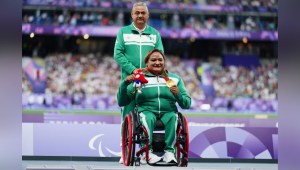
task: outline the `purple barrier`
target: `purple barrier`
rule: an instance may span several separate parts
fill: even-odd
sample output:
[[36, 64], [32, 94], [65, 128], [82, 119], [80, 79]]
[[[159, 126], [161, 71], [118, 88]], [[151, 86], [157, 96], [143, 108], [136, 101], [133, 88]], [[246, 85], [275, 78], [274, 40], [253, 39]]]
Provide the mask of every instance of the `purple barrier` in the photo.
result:
[[[99, 95], [87, 96], [80, 98], [74, 103], [72, 103], [72, 96], [68, 95], [42, 94], [22, 94], [22, 103], [23, 109], [35, 110], [36, 109], [45, 109], [49, 110], [53, 109], [58, 110], [81, 110], [85, 111], [89, 110], [108, 111], [119, 111], [120, 109], [115, 100], [113, 100], [114, 96], [103, 96]], [[201, 107], [208, 104], [203, 100], [198, 100], [194, 99], [193, 104], [189, 110], [189, 112], [204, 112], [208, 111], [217, 112], [229, 112], [252, 113], [256, 114], [258, 113], [273, 114], [277, 114], [278, 110], [278, 100], [267, 100], [247, 98], [241, 98], [243, 97], [230, 100], [223, 98], [214, 98], [212, 104], [208, 110], [203, 110]], [[232, 102], [232, 106], [228, 107], [228, 102]], [[178, 106], [179, 111], [186, 112], [179, 107]]]
[[[175, 38], [173, 39], [182, 38], [186, 38], [209, 39], [221, 39], [240, 40], [245, 37], [251, 40], [261, 40], [278, 41], [278, 31], [264, 31], [252, 32], [236, 30], [211, 30], [203, 29], [198, 31], [193, 29], [187, 28], [183, 29], [160, 29], [159, 31], [162, 37], [167, 38]], [[52, 26], [54, 25], [46, 26], [42, 26], [44, 25], [39, 26], [31, 24], [22, 24], [22, 33], [25, 34], [35, 33], [38, 34], [64, 35], [68, 35], [81, 36], [87, 34], [90, 36], [99, 36], [116, 37], [118, 32], [121, 27], [115, 26], [75, 26]]]
[[250, 70], [252, 66], [256, 68], [260, 66], [260, 59], [258, 55], [240, 55], [228, 54], [224, 54], [222, 58], [223, 63], [223, 67], [227, 67], [232, 65], [235, 66], [241, 66]]
[[[22, 114], [22, 123], [52, 123], [75, 124], [121, 124], [121, 114], [115, 114], [111, 115], [103, 114], [91, 114], [85, 113], [79, 114], [72, 113], [74, 114], [68, 113], [55, 113], [50, 111], [43, 114]], [[198, 127], [205, 127], [203, 126], [210, 127], [277, 127], [278, 123], [278, 119], [274, 118], [269, 118], [264, 115], [259, 115], [252, 117], [231, 117], [221, 116], [217, 117], [213, 116], [213, 112], [211, 116], [202, 117], [201, 114], [197, 115], [190, 114], [187, 110], [181, 113], [183, 113], [186, 117], [189, 123], [189, 126]], [[209, 115], [211, 113], [205, 113]], [[119, 110], [115, 112], [120, 112]]]
[[43, 114], [23, 114], [22, 117], [22, 122], [27, 123], [58, 123], [77, 124], [120, 124], [121, 120], [121, 114], [117, 115], [113, 115], [95, 114], [68, 114], [56, 113], [49, 111], [51, 112], [46, 112]]
[[[77, 124], [38, 124], [40, 123], [29, 124], [23, 123], [22, 128], [23, 135], [22, 142], [22, 155], [27, 156], [76, 156], [99, 157], [118, 157], [121, 155], [120, 140], [120, 126], [116, 124], [112, 125], [102, 124], [103, 125]], [[260, 128], [208, 127], [189, 127], [190, 143], [189, 158], [226, 158], [249, 159], [278, 159], [278, 128]]]

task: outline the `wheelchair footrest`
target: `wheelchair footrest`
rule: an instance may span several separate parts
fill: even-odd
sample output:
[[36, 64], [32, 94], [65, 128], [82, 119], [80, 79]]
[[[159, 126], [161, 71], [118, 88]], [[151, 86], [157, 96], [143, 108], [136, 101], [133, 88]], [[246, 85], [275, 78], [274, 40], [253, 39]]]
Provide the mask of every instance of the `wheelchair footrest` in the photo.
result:
[[140, 166], [140, 157], [136, 157], [135, 160], [135, 166]]
[[160, 161], [162, 162], [158, 162], [153, 164], [148, 164], [151, 166], [178, 166], [178, 163], [167, 163]]

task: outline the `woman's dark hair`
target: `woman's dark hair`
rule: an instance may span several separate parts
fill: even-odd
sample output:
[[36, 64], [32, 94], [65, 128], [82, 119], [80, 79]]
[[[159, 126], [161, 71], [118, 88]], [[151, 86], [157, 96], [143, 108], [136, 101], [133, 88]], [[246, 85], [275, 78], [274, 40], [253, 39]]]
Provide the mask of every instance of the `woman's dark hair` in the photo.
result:
[[150, 57], [154, 52], [159, 52], [163, 57], [165, 62], [166, 60], [166, 58], [162, 51], [158, 49], [153, 49], [149, 51], [148, 50], [148, 54], [147, 52], [145, 59], [144, 60], [145, 65], [147, 63]]

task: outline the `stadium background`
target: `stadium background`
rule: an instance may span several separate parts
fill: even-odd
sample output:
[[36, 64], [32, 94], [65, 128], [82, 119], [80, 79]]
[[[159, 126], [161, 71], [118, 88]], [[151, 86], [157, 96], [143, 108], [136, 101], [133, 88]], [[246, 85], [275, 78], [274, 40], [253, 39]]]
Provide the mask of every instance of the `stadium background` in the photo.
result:
[[[248, 158], [277, 159], [276, 145], [278, 100], [277, 96], [278, 84], [277, 53], [278, 36], [277, 29], [277, 0], [199, 0], [197, 1], [149, 1], [150, 19], [148, 23], [160, 31], [168, 61], [167, 65], [168, 69], [184, 77], [187, 88], [193, 99], [193, 107], [188, 111], [184, 111], [190, 123], [190, 127], [195, 136], [195, 142], [204, 138], [211, 142], [207, 130], [211, 129], [211, 134], [217, 133], [238, 134], [244, 135], [244, 141], [252, 136], [263, 145], [270, 151], [270, 155], [257, 155], [264, 152], [248, 154], [236, 154], [227, 155], [213, 154], [209, 149], [196, 152], [193, 157], [211, 158]], [[30, 143], [26, 139], [22, 146], [30, 146], [23, 150], [23, 155], [52, 156], [99, 156], [97, 153], [85, 153], [68, 151], [50, 152], [41, 138], [58, 137], [54, 135], [43, 136], [43, 126], [45, 131], [56, 133], [58, 129], [69, 134], [76, 128], [83, 132], [87, 130], [100, 132], [102, 128], [110, 127], [118, 133], [118, 124], [120, 123], [119, 108], [116, 104], [115, 98], [119, 81], [120, 70], [112, 57], [115, 37], [119, 28], [130, 23], [130, 9], [131, 1], [101, 1], [75, 0], [58, 1], [52, 0], [46, 1], [28, 0], [23, 2], [22, 19], [23, 44], [22, 57], [23, 76], [22, 81], [23, 133], [30, 132], [35, 140]], [[259, 136], [259, 132], [263, 132], [266, 136], [271, 137], [271, 141], [264, 143], [264, 138]], [[224, 146], [211, 144], [211, 149], [218, 153], [218, 148]], [[239, 150], [252, 150], [242, 146], [246, 143], [239, 143]], [[100, 156], [116, 156], [108, 152]], [[228, 143], [229, 139], [214, 139], [224, 142]], [[244, 132], [234, 133], [237, 129]], [[69, 139], [65, 139], [64, 143], [68, 143]], [[38, 145], [43, 142], [43, 146]]]

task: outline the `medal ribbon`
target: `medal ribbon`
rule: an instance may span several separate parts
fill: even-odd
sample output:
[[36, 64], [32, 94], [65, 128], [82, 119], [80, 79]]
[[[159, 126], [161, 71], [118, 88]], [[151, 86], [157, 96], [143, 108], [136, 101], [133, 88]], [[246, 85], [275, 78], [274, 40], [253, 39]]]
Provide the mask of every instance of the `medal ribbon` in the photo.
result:
[[[163, 75], [163, 77], [167, 83], [168, 79], [169, 81], [168, 73], [167, 75], [166, 71], [165, 69], [161, 75], [162, 77]], [[161, 76], [159, 74], [155, 73], [148, 68], [146, 68], [146, 70], [156, 76]]]

